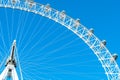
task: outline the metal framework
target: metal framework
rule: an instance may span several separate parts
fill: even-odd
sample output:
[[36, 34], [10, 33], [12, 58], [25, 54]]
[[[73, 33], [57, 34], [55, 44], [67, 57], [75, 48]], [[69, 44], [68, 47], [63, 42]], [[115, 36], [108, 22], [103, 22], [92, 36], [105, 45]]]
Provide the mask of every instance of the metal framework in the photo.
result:
[[120, 80], [120, 70], [115, 60], [115, 59], [109, 51], [105, 46], [106, 42], [104, 41], [99, 40], [94, 34], [93, 31], [94, 33], [93, 29], [88, 29], [83, 25], [81, 24], [79, 19], [76, 19], [76, 20], [66, 15], [65, 11], [63, 10], [64, 11], [59, 11], [52, 8], [51, 8], [49, 4], [45, 5], [37, 3], [32, 0], [0, 0], [0, 7], [9, 8], [17, 9], [26, 11], [35, 13], [48, 18], [55, 21], [64, 26], [73, 32], [81, 38], [91, 49], [97, 57], [101, 63], [103, 68], [104, 68], [105, 72], [105, 73], [107, 76], [108, 80]]
[[11, 78], [13, 80], [19, 80], [18, 77], [17, 73], [15, 67], [16, 69], [16, 64], [15, 55], [14, 57], [15, 54], [16, 42], [15, 39], [12, 45], [11, 54], [10, 56], [9, 56], [5, 65], [6, 66], [4, 70], [3, 71], [0, 76], [0, 80], [5, 80], [9, 78]]

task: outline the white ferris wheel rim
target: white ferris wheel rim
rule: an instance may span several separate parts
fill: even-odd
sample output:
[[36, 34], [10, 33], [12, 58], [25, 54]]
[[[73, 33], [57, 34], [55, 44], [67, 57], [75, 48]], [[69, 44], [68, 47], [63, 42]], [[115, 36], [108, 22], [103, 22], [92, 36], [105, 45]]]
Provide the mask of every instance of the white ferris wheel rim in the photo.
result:
[[106, 75], [107, 75], [108, 80], [119, 80], [120, 78], [120, 71], [119, 67], [114, 59], [111, 63], [111, 59], [113, 59], [112, 55], [111, 54], [104, 44], [103, 44], [101, 40], [100, 40], [94, 35], [92, 30], [87, 29], [85, 26], [80, 23], [78, 19], [76, 20], [66, 15], [65, 11], [61, 11], [61, 12], [52, 8], [51, 8], [49, 4], [45, 5], [37, 3], [32, 1], [32, 2], [25, 0], [27, 1], [19, 0], [0, 0], [0, 7], [9, 8], [17, 9], [26, 11], [35, 13], [48, 18], [64, 26], [70, 30], [83, 40], [90, 48], [97, 57], [101, 64], [104, 70]]

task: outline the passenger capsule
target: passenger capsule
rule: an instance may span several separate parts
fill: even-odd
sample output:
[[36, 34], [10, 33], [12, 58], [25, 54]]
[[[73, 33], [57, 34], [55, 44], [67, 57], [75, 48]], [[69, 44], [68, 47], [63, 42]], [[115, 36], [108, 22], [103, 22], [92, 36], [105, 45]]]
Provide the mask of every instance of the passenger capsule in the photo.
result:
[[103, 40], [100, 44], [100, 48], [102, 49], [105, 45], [106, 47], [106, 42], [107, 44], [106, 40]]
[[90, 36], [94, 33], [94, 29], [92, 28], [91, 28], [88, 33], [88, 36]]
[[117, 60], [118, 56], [117, 54], [113, 54], [112, 56], [114, 60]]
[[66, 14], [64, 10], [60, 12], [60, 18], [63, 19], [65, 18]]
[[80, 24], [80, 19], [76, 19], [74, 25], [74, 27], [78, 27]]

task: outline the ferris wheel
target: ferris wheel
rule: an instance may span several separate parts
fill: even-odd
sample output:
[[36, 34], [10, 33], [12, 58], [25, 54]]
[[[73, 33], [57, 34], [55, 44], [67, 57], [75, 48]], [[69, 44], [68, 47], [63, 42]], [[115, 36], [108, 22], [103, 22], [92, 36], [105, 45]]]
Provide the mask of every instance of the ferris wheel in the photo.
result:
[[[31, 0], [0, 0], [0, 8], [5, 12], [0, 16], [1, 20], [0, 25], [0, 38], [1, 42], [0, 43], [1, 44], [0, 51], [1, 49], [0, 55], [1, 59], [0, 60], [1, 61], [0, 66], [0, 80], [6, 80], [10, 79], [15, 80], [78, 80], [83, 79], [78, 76], [82, 75], [84, 75], [78, 72], [83, 71], [85, 70], [77, 70], [82, 67], [80, 66], [79, 57], [84, 58], [85, 53], [83, 56], [81, 56], [82, 50], [79, 52], [79, 39], [80, 39], [85, 42], [81, 44], [88, 45], [88, 46], [84, 46], [88, 48], [82, 51], [90, 50], [95, 54], [98, 60], [101, 64], [102, 69], [104, 69], [106, 75], [108, 80], [120, 80], [120, 71], [119, 67], [116, 62], [116, 60], [118, 56], [119, 55], [115, 54], [112, 55], [106, 47], [106, 42], [105, 40], [101, 41], [94, 35], [94, 31], [91, 27], [91, 29], [87, 29], [84, 25], [81, 24], [79, 19], [74, 19], [67, 15], [65, 11], [59, 11], [55, 9], [54, 9], [48, 4], [44, 5], [39, 3], [37, 3]], [[85, 77], [92, 74], [94, 75], [91, 70], [91, 74], [87, 74], [87, 71], [85, 71]], [[64, 34], [67, 34], [66, 38], [63, 37], [61, 38]], [[59, 26], [59, 27], [55, 29], [54, 25]], [[91, 65], [93, 65], [94, 61], [95, 60], [91, 61]], [[86, 78], [86, 80], [91, 80], [90, 76], [89, 78]], [[41, 29], [40, 22], [42, 26], [42, 28]], [[61, 26], [65, 26], [62, 29]], [[85, 64], [90, 64], [90, 63], [85, 62], [87, 63]], [[75, 53], [76, 49], [78, 51]], [[90, 67], [87, 65], [88, 69]], [[92, 67], [92, 69], [97, 67]], [[14, 24], [9, 24], [9, 23], [13, 23]], [[83, 46], [83, 45], [80, 47], [85, 47]], [[101, 80], [105, 80], [103, 79], [101, 78]], [[97, 71], [96, 69], [94, 72]], [[97, 80], [97, 78], [94, 79]], [[73, 36], [72, 38], [70, 37]]]

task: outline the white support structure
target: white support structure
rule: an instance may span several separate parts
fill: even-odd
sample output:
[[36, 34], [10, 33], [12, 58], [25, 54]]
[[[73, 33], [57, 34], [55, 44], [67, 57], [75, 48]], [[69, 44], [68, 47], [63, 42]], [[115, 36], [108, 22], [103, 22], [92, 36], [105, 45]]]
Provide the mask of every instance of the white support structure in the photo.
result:
[[11, 51], [11, 54], [8, 59], [5, 66], [6, 66], [2, 73], [0, 75], [0, 80], [7, 80], [7, 78], [9, 78], [13, 80], [19, 80], [18, 77], [16, 70], [16, 62], [14, 54], [15, 54], [16, 41], [14, 40]]

